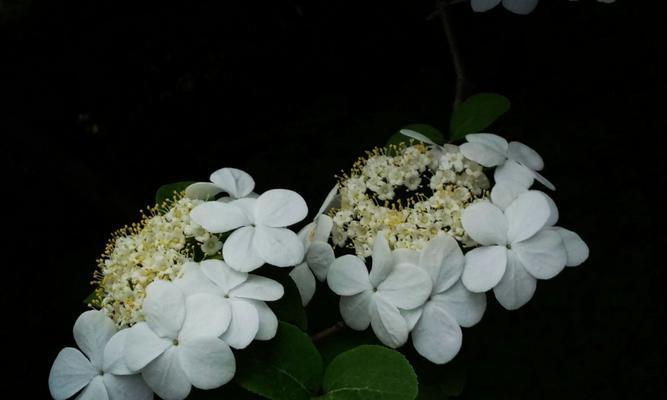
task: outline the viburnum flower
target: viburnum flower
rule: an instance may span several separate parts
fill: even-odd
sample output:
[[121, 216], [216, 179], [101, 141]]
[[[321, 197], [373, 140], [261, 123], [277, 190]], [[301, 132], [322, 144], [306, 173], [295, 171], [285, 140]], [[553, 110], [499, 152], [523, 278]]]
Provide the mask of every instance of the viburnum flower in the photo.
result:
[[275, 336], [278, 325], [277, 318], [271, 309], [266, 305], [265, 301], [274, 301], [280, 299], [284, 293], [284, 288], [280, 283], [265, 277], [234, 270], [221, 260], [206, 260], [199, 263], [188, 263], [183, 268], [183, 277], [175, 282], [187, 296], [194, 293], [211, 293], [221, 298], [230, 305], [231, 315], [231, 322], [221, 338], [233, 348], [242, 349], [248, 346], [254, 339], [261, 340], [270, 340]]
[[353, 255], [345, 255], [336, 259], [330, 267], [327, 277], [328, 284], [332, 291], [341, 296], [340, 303], [340, 311], [344, 321], [351, 329], [364, 330], [370, 325], [380, 341], [389, 347], [396, 348], [401, 346], [408, 340], [409, 328], [407, 321], [401, 314], [401, 310], [410, 310], [421, 306], [430, 295], [432, 287], [431, 279], [426, 271], [412, 264], [404, 262], [401, 257], [404, 252], [400, 250], [392, 252], [382, 232], [379, 232], [374, 243], [372, 257], [372, 267], [369, 273], [362, 259]]
[[113, 321], [101, 311], [92, 310], [82, 313], [75, 323], [73, 332], [76, 343], [83, 352], [71, 347], [64, 348], [58, 355], [51, 369], [49, 377], [49, 387], [52, 397], [57, 400], [63, 400], [69, 398], [82, 389], [81, 394], [76, 398], [82, 400], [147, 400], [153, 398], [153, 393], [144, 382], [140, 375], [134, 374], [126, 367], [122, 359], [122, 351], [127, 330], [117, 332], [117, 328]]
[[222, 298], [206, 293], [194, 294], [186, 297], [174, 282], [156, 281], [147, 286], [147, 295], [142, 306], [146, 322], [140, 322], [129, 328], [125, 340], [124, 360], [130, 370], [140, 371], [146, 383], [157, 395], [166, 400], [184, 400], [190, 392], [192, 386], [202, 389], [211, 389], [219, 387], [231, 380], [234, 375], [236, 366], [234, 357], [228, 345], [219, 338], [229, 326], [231, 318], [230, 306]]
[[485, 200], [472, 204], [463, 211], [462, 222], [468, 234], [482, 246], [468, 252], [462, 279], [465, 286], [473, 292], [483, 292], [493, 288], [495, 296], [502, 306], [509, 310], [519, 308], [531, 299], [536, 287], [536, 279], [550, 279], [559, 273], [569, 261], [560, 234], [549, 226], [555, 221], [554, 209], [547, 196], [540, 192], [531, 190], [520, 194], [504, 211], [496, 205]]
[[462, 343], [462, 332], [460, 327], [471, 327], [481, 320], [486, 308], [486, 295], [482, 293], [473, 293], [467, 290], [460, 281], [464, 263], [464, 256], [456, 241], [449, 236], [441, 232], [420, 252], [404, 249], [404, 258], [408, 263], [416, 265], [428, 272], [433, 284], [430, 296], [423, 306], [403, 313], [410, 328], [413, 345], [419, 354], [436, 364], [444, 364], [451, 360], [460, 350]]
[[203, 203], [194, 208], [191, 213], [191, 219], [212, 233], [221, 233], [233, 231], [223, 244], [223, 257], [229, 266], [241, 272], [249, 272], [267, 263], [280, 267], [294, 266], [302, 261], [304, 254], [304, 245], [295, 233], [285, 228], [302, 220], [307, 214], [308, 210], [304, 199], [294, 191], [282, 189], [275, 189], [265, 192], [256, 199], [250, 198], [241, 199], [226, 203], [211, 201]]
[[502, 3], [503, 7], [514, 13], [523, 15], [531, 13], [537, 7], [538, 0], [471, 0], [472, 9], [477, 12], [484, 12], [493, 8]]
[[467, 143], [461, 144], [460, 149], [465, 157], [487, 167], [496, 167], [494, 177], [496, 183], [503, 182], [515, 182], [527, 188], [531, 186], [534, 180], [537, 180], [551, 190], [555, 190], [555, 186], [536, 171], [543, 170], [544, 163], [541, 157], [536, 151], [522, 143], [514, 141], [508, 143], [505, 139], [497, 135], [488, 133], [466, 134]]
[[192, 199], [213, 200], [215, 196], [223, 192], [228, 194], [218, 199], [218, 201], [227, 202], [237, 199], [248, 197], [256, 198], [257, 194], [253, 192], [255, 183], [252, 177], [244, 171], [233, 168], [223, 168], [213, 172], [210, 176], [210, 182], [199, 182], [192, 184], [186, 188], [185, 192], [187, 197]]
[[338, 184], [329, 193], [312, 222], [301, 229], [297, 236], [304, 242], [305, 256], [303, 262], [295, 267], [290, 274], [298, 289], [304, 306], [308, 304], [315, 292], [316, 288], [316, 283], [315, 278], [322, 282], [326, 280], [329, 267], [333, 262], [335, 258], [334, 252], [332, 247], [328, 242], [333, 226], [333, 221], [331, 217], [325, 214], [338, 200]]

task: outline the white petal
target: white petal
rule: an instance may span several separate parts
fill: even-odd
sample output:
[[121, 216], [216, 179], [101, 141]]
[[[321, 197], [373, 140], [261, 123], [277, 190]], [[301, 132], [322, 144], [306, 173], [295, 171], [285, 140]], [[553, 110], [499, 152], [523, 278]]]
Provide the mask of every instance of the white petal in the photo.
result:
[[489, 133], [472, 133], [465, 136], [466, 140], [471, 143], [476, 143], [483, 144], [487, 146], [500, 153], [507, 154], [508, 150], [508, 142], [502, 137], [498, 135]]
[[335, 203], [337, 202], [338, 192], [339, 187], [337, 183], [330, 191], [327, 195], [320, 208], [318, 211], [317, 215], [322, 215], [331, 208], [336, 206]]
[[562, 271], [567, 261], [567, 255], [560, 235], [552, 230], [544, 230], [529, 239], [512, 245], [512, 249], [527, 271], [534, 277], [538, 279], [549, 279], [555, 276]]
[[496, 206], [489, 202], [484, 200], [472, 204], [462, 211], [461, 220], [463, 227], [468, 235], [477, 242], [483, 245], [502, 245], [507, 244], [508, 222], [502, 211]]
[[314, 234], [314, 241], [328, 242], [329, 237], [331, 233], [333, 226], [333, 219], [327, 215], [319, 215], [316, 221], [316, 228]]
[[399, 132], [403, 135], [424, 143], [432, 145], [438, 145], [426, 136], [418, 132], [408, 129], [401, 129]]
[[207, 200], [205, 201], [213, 200], [217, 194], [223, 191], [217, 186], [211, 183], [207, 182], [198, 182], [188, 186], [185, 190], [185, 194], [188, 198], [192, 199]]
[[486, 293], [475, 293], [468, 291], [460, 281], [448, 290], [432, 297], [431, 301], [436, 303], [451, 316], [455, 318], [458, 324], [463, 327], [471, 327], [480, 321], [486, 309]]
[[222, 293], [227, 294], [234, 288], [240, 285], [248, 279], [248, 273], [237, 271], [228, 266], [225, 262], [218, 260], [205, 260], [201, 262], [201, 272], [222, 291]]
[[117, 328], [113, 322], [104, 312], [96, 310], [91, 310], [83, 313], [78, 317], [74, 325], [73, 332], [74, 338], [78, 346], [85, 355], [89, 358], [91, 363], [98, 369], [102, 369], [104, 349], [107, 343], [113, 335], [117, 332]]
[[157, 280], [149, 284], [146, 290], [146, 297], [143, 304], [143, 310], [146, 321], [150, 327], [158, 336], [172, 338], [176, 338], [181, 327], [185, 316], [185, 300], [182, 292], [173, 282]]
[[495, 7], [499, 4], [500, 4], [501, 0], [471, 0], [471, 4], [472, 8], [475, 12], [484, 12], [489, 10]]
[[271, 227], [285, 227], [297, 223], [306, 217], [308, 210], [305, 200], [297, 193], [291, 190], [279, 189], [274, 189], [266, 192], [259, 196], [255, 210], [255, 220], [258, 225], [265, 225]]
[[368, 328], [370, 321], [370, 308], [373, 291], [367, 290], [355, 295], [341, 297], [339, 305], [339, 309], [342, 317], [346, 325], [352, 329], [362, 331]]
[[460, 148], [461, 153], [468, 159], [476, 162], [485, 167], [493, 167], [501, 165], [506, 161], [506, 154], [499, 152], [495, 149], [484, 144], [468, 142], [461, 145]]
[[515, 255], [513, 251], [509, 251], [508, 256], [507, 267], [504, 276], [494, 289], [495, 296], [499, 303], [507, 310], [514, 310], [519, 308], [528, 302], [533, 296], [536, 289], [536, 279], [529, 274]]
[[363, 261], [355, 255], [345, 255], [336, 259], [332, 264], [327, 275], [327, 282], [332, 291], [341, 296], [351, 296], [373, 288], [369, 279], [369, 274]]
[[259, 326], [257, 334], [255, 338], [257, 340], [269, 340], [276, 336], [278, 321], [276, 315], [263, 301], [247, 300], [253, 304], [256, 308], [259, 316]]
[[221, 294], [222, 290], [215, 285], [213, 283], [203, 272], [199, 263], [193, 262], [188, 262], [183, 265], [182, 270], [182, 276], [172, 282], [181, 290], [181, 292], [186, 296], [199, 293]]
[[430, 241], [420, 254], [419, 266], [428, 272], [433, 282], [433, 292], [437, 293], [445, 291], [458, 281], [463, 271], [464, 257], [455, 239], [441, 232], [435, 238]]
[[508, 10], [514, 13], [524, 15], [531, 13], [537, 6], [538, 0], [502, 0], [504, 7]]
[[241, 170], [233, 168], [223, 168], [213, 172], [210, 176], [210, 180], [217, 186], [229, 194], [236, 198], [241, 198], [246, 196], [251, 193], [255, 186], [255, 182], [251, 176], [245, 172]]
[[369, 278], [372, 285], [376, 287], [387, 278], [387, 277], [392, 271], [394, 267], [394, 262], [391, 250], [383, 232], [379, 232], [374, 240], [372, 258], [372, 267], [370, 271]]
[[407, 341], [409, 333], [407, 323], [400, 313], [397, 307], [377, 293], [373, 295], [370, 307], [370, 315], [371, 325], [375, 334], [382, 343], [389, 347], [394, 348], [400, 347]]
[[209, 201], [196, 206], [190, 213], [191, 220], [200, 225], [208, 231], [212, 233], [223, 233], [250, 224], [251, 220], [247, 216], [244, 210], [231, 204], [214, 201]]
[[509, 225], [507, 235], [510, 243], [522, 241], [533, 236], [545, 226], [551, 217], [551, 209], [548, 202], [543, 194], [537, 191], [529, 191], [522, 194], [513, 202], [509, 205], [505, 211], [505, 215]]
[[231, 322], [228, 328], [220, 338], [232, 347], [236, 349], [242, 349], [248, 346], [254, 340], [259, 328], [259, 316], [256, 307], [252, 304], [244, 300], [229, 299], [229, 302], [231, 306], [232, 314]]
[[[537, 171], [543, 169], [544, 165], [542, 157], [534, 150], [528, 146], [522, 143], [513, 141], [509, 143], [508, 154], [508, 158], [520, 163], [532, 170]], [[521, 0], [525, 2], [527, 0]]]
[[129, 328], [125, 338], [125, 346], [124, 357], [125, 363], [130, 370], [134, 371], [138, 371], [161, 355], [164, 351], [172, 345], [172, 340], [158, 337], [150, 328], [146, 322], [140, 322]]
[[464, 271], [462, 275], [462, 281], [466, 288], [471, 291], [477, 293], [486, 291], [494, 287], [501, 279], [505, 271], [507, 259], [507, 249], [503, 246], [488, 246], [476, 248], [466, 253]]
[[223, 246], [223, 255], [224, 259], [229, 266], [237, 271], [246, 272], [251, 271], [260, 267], [264, 264], [264, 260], [261, 258], [254, 245], [255, 228], [251, 226], [246, 226], [235, 231], [228, 237]]
[[311, 242], [315, 241], [316, 229], [317, 223], [314, 221], [301, 228], [297, 234], [297, 235], [307, 249]]
[[336, 258], [332, 247], [327, 243], [318, 241], [312, 243], [306, 254], [305, 260], [307, 264], [320, 281], [324, 281], [325, 280], [330, 266]]
[[462, 334], [461, 329], [456, 320], [434, 302], [428, 302], [425, 307], [422, 315], [412, 332], [412, 340], [415, 348], [419, 354], [436, 364], [443, 364], [453, 359], [460, 349], [462, 344]]
[[[245, 215], [249, 221], [254, 223], [254, 219], [255, 211], [257, 204], [257, 196], [254, 192], [249, 195], [253, 197], [248, 197], [239, 199], [235, 199], [229, 198], [228, 204], [235, 207], [239, 208]], [[224, 199], [220, 199], [220, 201]]]
[[198, 337], [219, 337], [228, 327], [232, 318], [230, 305], [226, 300], [219, 296], [205, 293], [190, 295], [186, 300], [186, 314], [184, 323], [178, 337], [179, 341], [191, 340]]
[[378, 286], [378, 293], [381, 293], [383, 298], [387, 300], [397, 307], [404, 309], [412, 309], [421, 306], [431, 294], [433, 285], [431, 278], [425, 270], [415, 266], [401, 265], [396, 267], [392, 273]]
[[513, 181], [497, 182], [492, 189], [491, 194], [491, 199], [494, 204], [498, 206], [501, 210], [505, 210], [518, 196], [528, 190], [524, 185]]
[[391, 253], [394, 259], [395, 264], [395, 268], [401, 265], [415, 266], [419, 266], [419, 260], [420, 254], [417, 250], [400, 248], [395, 250]]
[[104, 384], [104, 380], [102, 376], [96, 376], [88, 385], [76, 399], [77, 400], [108, 400], [109, 398], [107, 390]]
[[49, 389], [52, 397], [57, 400], [63, 400], [70, 397], [90, 383], [93, 378], [98, 375], [98, 371], [80, 351], [70, 347], [68, 347], [61, 350], [57, 356], [51, 368], [48, 380]]
[[128, 376], [118, 376], [111, 373], [104, 374], [104, 384], [109, 395], [110, 400], [153, 400], [153, 393], [143, 380], [141, 376], [137, 374]]
[[537, 172], [533, 170], [533, 176], [535, 180], [536, 180], [542, 184], [546, 187], [551, 190], [556, 190], [556, 186], [552, 183], [546, 178]]
[[316, 282], [315, 277], [312, 272], [307, 263], [304, 262], [296, 266], [289, 274], [297, 287], [304, 307], [311, 301], [316, 289]]
[[282, 298], [284, 291], [283, 286], [278, 282], [265, 277], [252, 274], [249, 274], [247, 280], [229, 292], [230, 297], [233, 297], [266, 301], [274, 301]]
[[302, 242], [295, 233], [288, 229], [262, 226], [258, 226], [255, 231], [255, 235], [253, 239], [253, 244], [259, 255], [264, 261], [275, 266], [282, 267], [287, 267], [296, 265], [303, 261], [304, 253], [304, 246]]
[[124, 356], [126, 336], [128, 332], [128, 329], [123, 329], [116, 333], [107, 343], [104, 350], [104, 358], [103, 369], [105, 372], [117, 375], [128, 375], [134, 373], [134, 371], [130, 370], [125, 363]]
[[544, 225], [548, 226], [552, 226], [556, 224], [559, 218], [559, 212], [557, 207], [554, 201], [551, 197], [544, 193], [538, 191], [547, 201], [550, 210], [550, 214], [546, 224]]
[[194, 341], [189, 341], [180, 346], [180, 358], [183, 369], [192, 385], [198, 388], [206, 390], [220, 387], [231, 380], [235, 374], [236, 366], [234, 355], [227, 344], [222, 340], [215, 338], [200, 338]]
[[581, 238], [578, 234], [574, 232], [561, 227], [555, 227], [554, 229], [560, 234], [567, 256], [567, 261], [566, 266], [577, 266], [583, 263], [589, 257], [589, 249], [585, 242]]
[[423, 313], [424, 308], [423, 306], [410, 310], [400, 310], [401, 314], [405, 319], [408, 325], [408, 328], [411, 332], [421, 317]]
[[513, 182], [519, 185], [523, 186], [527, 189], [532, 185], [536, 173], [524, 166], [512, 160], [507, 160], [505, 163], [497, 167], [494, 172], [494, 179], [496, 183]]
[[160, 397], [165, 400], [183, 400], [188, 396], [191, 390], [191, 383], [183, 368], [181, 360], [179, 346], [173, 346], [152, 362], [146, 366], [142, 372], [142, 376], [149, 387]]

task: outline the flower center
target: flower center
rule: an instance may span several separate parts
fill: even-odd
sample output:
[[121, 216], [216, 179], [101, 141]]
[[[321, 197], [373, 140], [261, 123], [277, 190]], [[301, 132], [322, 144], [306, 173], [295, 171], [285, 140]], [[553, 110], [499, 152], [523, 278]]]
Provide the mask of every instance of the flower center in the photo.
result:
[[172, 343], [174, 346], [178, 346], [179, 344], [179, 343], [178, 339], [173, 339]]

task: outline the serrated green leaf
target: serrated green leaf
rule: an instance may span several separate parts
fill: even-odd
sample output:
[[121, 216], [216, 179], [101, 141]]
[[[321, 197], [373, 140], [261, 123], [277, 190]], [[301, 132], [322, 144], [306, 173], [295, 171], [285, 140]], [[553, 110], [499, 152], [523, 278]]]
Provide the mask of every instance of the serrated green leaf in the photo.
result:
[[399, 352], [382, 346], [372, 345], [363, 345], [338, 355], [326, 369], [323, 384], [324, 395], [317, 398], [321, 400], [414, 400], [418, 393], [418, 386], [417, 377], [412, 367], [406, 358]]
[[156, 193], [156, 204], [161, 204], [166, 201], [174, 198], [174, 195], [179, 193], [183, 191], [190, 185], [196, 182], [192, 181], [184, 181], [182, 182], [177, 182], [164, 185], [159, 188]]
[[284, 322], [280, 322], [276, 337], [267, 342], [255, 342], [245, 350], [237, 353], [237, 361], [238, 365], [235, 380], [242, 388], [272, 400], [303, 400], [311, 398], [319, 389], [323, 372], [322, 360], [314, 345], [308, 336], [296, 327]]
[[[415, 131], [424, 135], [430, 139], [434, 142], [438, 144], [443, 144], [445, 140], [444, 136], [442, 132], [436, 128], [430, 125], [424, 124], [410, 124], [400, 129], [407, 129]], [[388, 140], [386, 144], [387, 146], [392, 145], [397, 145], [403, 142], [408, 143], [410, 142], [410, 138], [400, 133], [400, 130], [391, 136]]]
[[301, 299], [297, 286], [289, 275], [287, 270], [273, 267], [267, 267], [261, 269], [255, 273], [277, 281], [284, 287], [284, 293], [282, 298], [276, 301], [267, 302], [267, 304], [275, 313], [279, 320], [291, 323], [295, 325], [305, 332], [308, 328], [308, 322], [306, 312], [302, 304]]
[[489, 93], [479, 93], [468, 98], [453, 112], [450, 121], [450, 141], [461, 139], [467, 134], [481, 132], [488, 127], [502, 115], [506, 113], [510, 108], [510, 102], [508, 98], [499, 94]]

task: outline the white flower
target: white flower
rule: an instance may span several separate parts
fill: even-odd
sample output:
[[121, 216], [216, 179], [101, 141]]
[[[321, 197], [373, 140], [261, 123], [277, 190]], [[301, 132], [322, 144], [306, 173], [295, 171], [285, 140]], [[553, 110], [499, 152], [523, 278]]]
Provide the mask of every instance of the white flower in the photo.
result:
[[543, 170], [544, 164], [542, 158], [535, 150], [519, 142], [514, 141], [509, 143], [503, 138], [494, 134], [483, 133], [465, 135], [468, 142], [461, 145], [460, 149], [465, 157], [478, 163], [485, 167], [496, 167], [494, 177], [496, 182], [515, 182], [528, 188], [532, 185], [533, 180], [537, 180], [551, 190], [555, 190], [554, 185], [536, 171]]
[[333, 219], [324, 213], [329, 209], [339, 202], [338, 189], [337, 184], [329, 193], [325, 199], [316, 216], [311, 223], [302, 228], [298, 235], [304, 244], [305, 252], [304, 262], [296, 266], [289, 274], [295, 283], [299, 291], [304, 306], [308, 304], [315, 292], [316, 288], [315, 276], [320, 282], [325, 281], [329, 267], [335, 258], [333, 249], [328, 242], [333, 226]]
[[558, 216], [554, 206], [547, 196], [537, 191], [526, 191], [518, 196], [504, 211], [489, 201], [480, 201], [469, 206], [462, 212], [462, 223], [468, 235], [482, 246], [474, 249], [466, 254], [466, 261], [462, 279], [465, 286], [473, 292], [483, 292], [493, 288], [495, 296], [502, 306], [509, 310], [518, 308], [528, 302], [533, 295], [536, 287], [536, 279], [550, 279], [559, 273], [568, 262], [568, 256], [559, 233], [551, 227]]
[[218, 194], [223, 192], [229, 195], [222, 197], [217, 201], [228, 202], [237, 199], [248, 197], [258, 197], [253, 191], [255, 183], [252, 177], [244, 171], [233, 168], [223, 168], [213, 172], [210, 176], [211, 183], [207, 182], [199, 182], [192, 184], [186, 188], [185, 192], [187, 197], [192, 199], [211, 200]]
[[336, 259], [330, 268], [327, 277], [328, 284], [332, 291], [341, 296], [340, 311], [344, 321], [351, 328], [357, 330], [365, 330], [370, 324], [378, 339], [387, 346], [394, 348], [402, 346], [408, 340], [409, 328], [407, 321], [401, 314], [401, 310], [410, 310], [422, 306], [431, 292], [432, 284], [429, 275], [422, 269], [414, 265], [402, 262], [400, 258], [401, 249], [392, 252], [382, 232], [375, 239], [372, 257], [372, 267], [369, 273], [364, 263], [358, 256], [346, 255]]
[[236, 366], [234, 357], [228, 345], [219, 338], [230, 324], [231, 315], [230, 306], [220, 297], [206, 293], [200, 293], [185, 297], [180, 289], [172, 282], [156, 281], [147, 287], [147, 295], [142, 306], [146, 321], [135, 324], [126, 333], [124, 359], [126, 364], [131, 370], [140, 371], [147, 384], [157, 395], [166, 400], [178, 400], [185, 399], [191, 391], [191, 386], [203, 389], [211, 389], [219, 387], [231, 380], [234, 375]]
[[419, 354], [436, 364], [443, 364], [451, 360], [459, 352], [462, 342], [462, 334], [460, 326], [469, 327], [479, 322], [486, 308], [486, 295], [482, 293], [473, 293], [467, 290], [460, 281], [464, 263], [464, 256], [455, 240], [441, 232], [427, 244], [421, 252], [405, 250], [402, 257], [406, 263], [417, 265], [428, 273], [433, 283], [432, 290], [429, 298], [423, 306], [403, 313], [408, 322], [414, 346]]
[[183, 277], [174, 283], [187, 295], [198, 293], [211, 293], [221, 298], [229, 305], [231, 312], [231, 321], [228, 328], [220, 338], [233, 348], [242, 349], [248, 346], [254, 339], [263, 340], [270, 340], [275, 336], [278, 324], [277, 318], [271, 309], [266, 305], [265, 301], [274, 301], [280, 299], [284, 293], [284, 289], [281, 284], [268, 278], [234, 270], [221, 260], [206, 260], [199, 263], [188, 263], [183, 267], [184, 273]]
[[247, 198], [225, 203], [213, 201], [206, 202], [194, 208], [191, 213], [191, 219], [213, 233], [222, 233], [234, 230], [224, 243], [223, 256], [227, 264], [238, 271], [249, 272], [267, 263], [280, 267], [294, 266], [302, 261], [304, 254], [304, 246], [295, 233], [285, 227], [301, 221], [307, 214], [308, 209], [303, 198], [294, 191], [282, 189], [273, 189], [262, 194], [257, 199]]
[[63, 400], [69, 398], [82, 389], [84, 389], [77, 399], [84, 400], [147, 400], [153, 398], [153, 394], [140, 376], [132, 373], [125, 365], [122, 359], [122, 351], [127, 330], [122, 330], [118, 332], [114, 322], [101, 311], [92, 310], [82, 313], [75, 323], [73, 332], [76, 343], [85, 355], [75, 348], [68, 347], [63, 349], [58, 355], [51, 369], [49, 377], [49, 387], [52, 397], [57, 400]]
[[485, 12], [495, 7], [502, 2], [502, 5], [508, 10], [514, 13], [523, 15], [531, 13], [537, 7], [538, 0], [471, 0], [472, 9], [477, 12]]
[[201, 249], [205, 254], [210, 256], [215, 254], [221, 250], [223, 246], [222, 242], [215, 236], [211, 236], [201, 244]]

